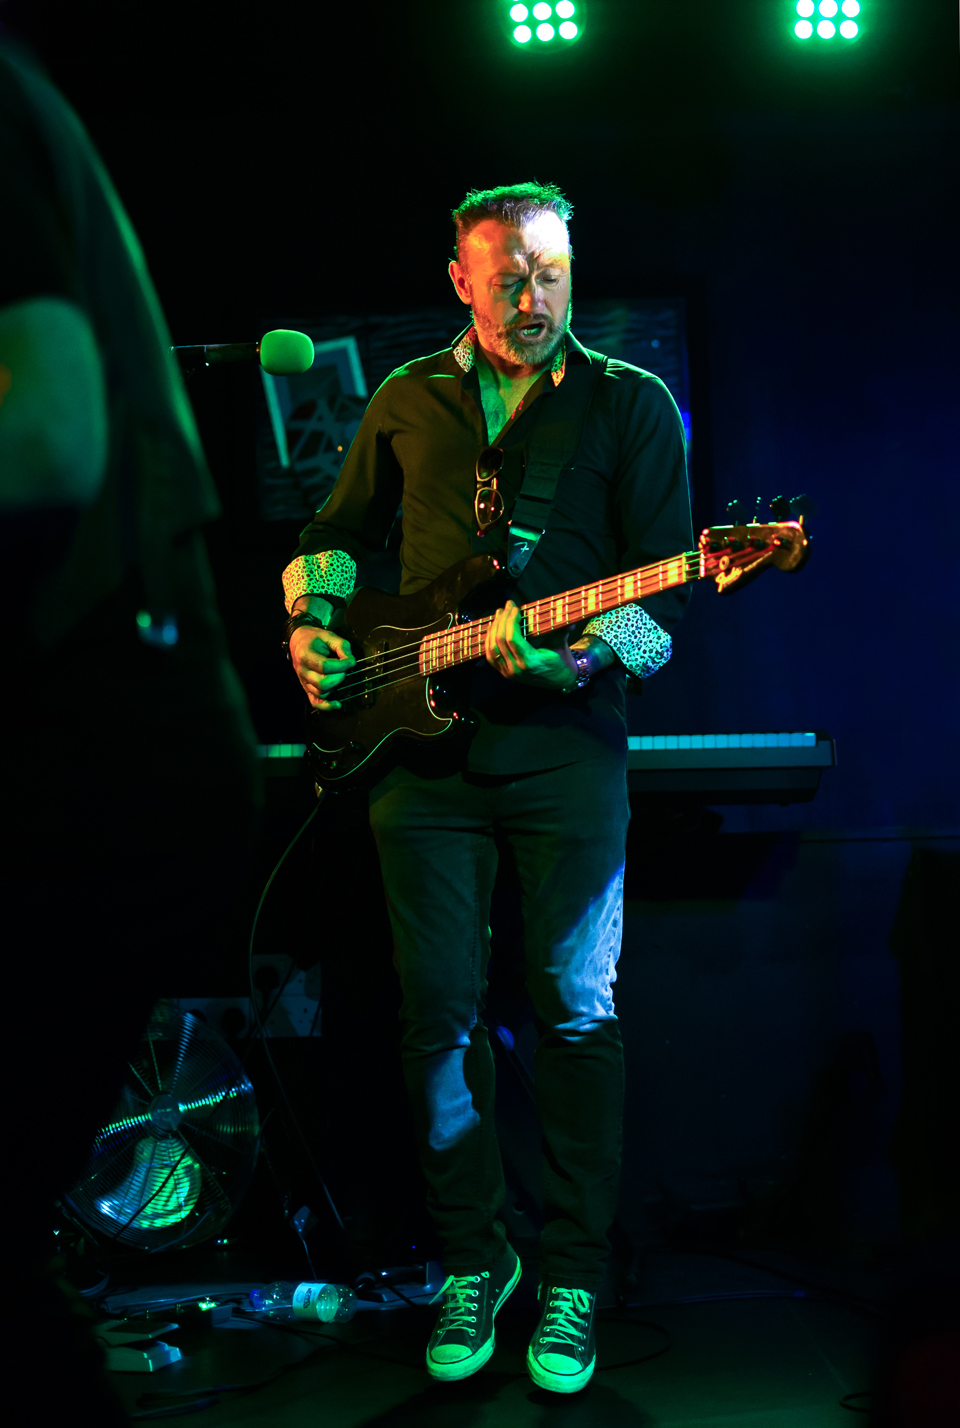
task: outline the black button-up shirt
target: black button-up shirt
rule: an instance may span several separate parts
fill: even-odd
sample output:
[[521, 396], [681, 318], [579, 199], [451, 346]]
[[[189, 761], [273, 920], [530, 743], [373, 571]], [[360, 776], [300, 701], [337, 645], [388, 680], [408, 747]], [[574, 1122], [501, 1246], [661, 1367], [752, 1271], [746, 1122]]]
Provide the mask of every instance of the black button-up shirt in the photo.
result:
[[[452, 347], [399, 368], [381, 386], [371, 400], [330, 497], [305, 530], [285, 579], [288, 590], [347, 594], [341, 582], [324, 580], [322, 572], [333, 565], [328, 552], [342, 552], [358, 563], [383, 550], [398, 510], [402, 505], [401, 594], [415, 593], [463, 557], [483, 548], [498, 554], [504, 550], [507, 522], [521, 482], [521, 456], [543, 403], [554, 399], [563, 368], [540, 378], [495, 440], [505, 454], [500, 486], [507, 510], [496, 528], [478, 543], [474, 513], [477, 455], [488, 442], [477, 368], [472, 362], [471, 328]], [[693, 546], [682, 421], [675, 403], [660, 378], [611, 358], [594, 395], [575, 465], [562, 472], [547, 530], [510, 595], [522, 604], [677, 554]], [[517, 773], [557, 766], [626, 747], [625, 672], [621, 666], [604, 670], [581, 693], [566, 695], [506, 680], [483, 662], [474, 670], [471, 703], [477, 722], [467, 765], [477, 772]], [[688, 585], [646, 597], [641, 608], [665, 631], [681, 617], [690, 594]], [[638, 668], [613, 611], [589, 622], [588, 630], [607, 640], [631, 668]], [[567, 334], [565, 363], [601, 361]], [[346, 563], [338, 556], [339, 581]]]

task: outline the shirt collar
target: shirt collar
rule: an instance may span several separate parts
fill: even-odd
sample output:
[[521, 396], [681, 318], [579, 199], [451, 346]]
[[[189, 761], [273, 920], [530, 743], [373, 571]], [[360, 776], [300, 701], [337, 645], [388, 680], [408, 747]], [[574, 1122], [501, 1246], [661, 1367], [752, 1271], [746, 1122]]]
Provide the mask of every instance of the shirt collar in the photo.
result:
[[[452, 349], [454, 358], [464, 373], [471, 371], [475, 362], [476, 329], [472, 323], [456, 341]], [[568, 333], [563, 343], [559, 346], [550, 369], [550, 374], [554, 387], [559, 386], [565, 376], [567, 350], [584, 351], [572, 334]]]

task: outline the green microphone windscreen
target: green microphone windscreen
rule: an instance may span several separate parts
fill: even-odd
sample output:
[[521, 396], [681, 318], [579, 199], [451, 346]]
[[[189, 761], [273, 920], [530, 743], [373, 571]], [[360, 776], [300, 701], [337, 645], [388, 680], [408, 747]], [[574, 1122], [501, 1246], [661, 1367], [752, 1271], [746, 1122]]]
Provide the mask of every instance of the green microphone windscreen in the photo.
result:
[[260, 364], [271, 375], [290, 375], [307, 371], [313, 364], [315, 353], [313, 341], [304, 333], [292, 330], [278, 329], [265, 333], [260, 342]]

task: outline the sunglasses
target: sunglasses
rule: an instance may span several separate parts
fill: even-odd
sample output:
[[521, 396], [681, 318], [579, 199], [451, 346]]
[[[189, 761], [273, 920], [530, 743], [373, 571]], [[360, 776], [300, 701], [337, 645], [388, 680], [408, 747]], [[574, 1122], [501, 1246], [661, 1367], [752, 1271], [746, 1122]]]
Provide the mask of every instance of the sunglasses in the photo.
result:
[[502, 468], [504, 454], [500, 448], [489, 446], [480, 451], [477, 461], [476, 470], [477, 486], [475, 498], [474, 509], [478, 530], [478, 535], [483, 536], [502, 516], [504, 509], [503, 499], [497, 487], [497, 476]]

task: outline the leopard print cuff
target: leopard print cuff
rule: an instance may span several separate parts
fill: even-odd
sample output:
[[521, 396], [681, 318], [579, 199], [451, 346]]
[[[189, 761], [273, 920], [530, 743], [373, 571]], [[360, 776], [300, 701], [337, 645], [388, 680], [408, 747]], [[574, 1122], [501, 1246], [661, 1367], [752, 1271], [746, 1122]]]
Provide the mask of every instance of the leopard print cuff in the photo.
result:
[[352, 558], [343, 551], [333, 550], [317, 554], [296, 557], [284, 570], [282, 578], [287, 613], [291, 614], [295, 601], [302, 595], [330, 595], [348, 599], [354, 590], [357, 566]]
[[587, 624], [583, 633], [595, 635], [610, 645], [628, 671], [638, 678], [648, 677], [666, 664], [672, 653], [671, 637], [637, 604], [629, 604], [594, 617]]

